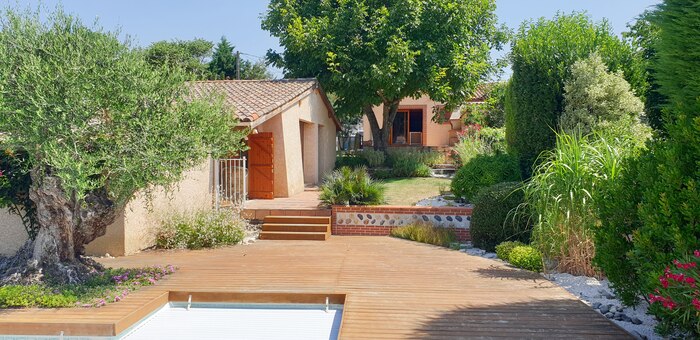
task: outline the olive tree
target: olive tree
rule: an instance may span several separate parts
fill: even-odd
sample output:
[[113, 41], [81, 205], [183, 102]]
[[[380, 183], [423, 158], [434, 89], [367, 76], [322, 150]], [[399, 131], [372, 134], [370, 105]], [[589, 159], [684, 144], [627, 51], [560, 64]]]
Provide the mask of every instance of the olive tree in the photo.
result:
[[[445, 103], [447, 109], [462, 103], [489, 74], [495, 68], [490, 59], [490, 49], [500, 46], [505, 37], [504, 30], [498, 28], [494, 0], [392, 0], [328, 1], [306, 0], [297, 1], [272, 0], [261, 25], [279, 39], [285, 53], [268, 52], [268, 58], [278, 66], [284, 67], [286, 77], [317, 77], [324, 88], [335, 95], [337, 112], [344, 121], [365, 114], [369, 121], [375, 149], [386, 149], [389, 137], [389, 128], [396, 115], [399, 103], [403, 98], [427, 95], [435, 101]], [[383, 114], [380, 122], [372, 108], [383, 103]]]
[[0, 284], [10, 282], [32, 282], [42, 277], [64, 283], [81, 282], [98, 265], [83, 257], [84, 245], [105, 233], [106, 227], [114, 221], [116, 214], [138, 190], [148, 192], [157, 186], [170, 187], [182, 177], [184, 171], [202, 163], [210, 152], [219, 153], [240, 148], [242, 134], [232, 132], [234, 122], [218, 100], [189, 100], [184, 82], [187, 77], [180, 68], [153, 68], [142, 53], [131, 48], [127, 42], [120, 42], [117, 36], [98, 27], [87, 26], [59, 9], [44, 20], [38, 14], [8, 9], [2, 19], [0, 35], [0, 131], [5, 145], [26, 152], [32, 182], [28, 195], [35, 205], [38, 234], [13, 257], [0, 260]]

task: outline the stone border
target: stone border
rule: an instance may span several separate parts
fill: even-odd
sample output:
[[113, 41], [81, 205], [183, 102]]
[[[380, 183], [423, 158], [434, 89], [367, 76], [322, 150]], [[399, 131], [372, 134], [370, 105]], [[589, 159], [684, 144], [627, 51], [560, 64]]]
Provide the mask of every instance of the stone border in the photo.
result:
[[460, 241], [470, 241], [469, 229], [471, 220], [472, 208], [460, 207], [388, 206], [332, 206], [332, 235], [344, 235], [389, 236], [391, 229], [415, 222], [427, 222], [437, 226], [453, 229], [457, 235]]

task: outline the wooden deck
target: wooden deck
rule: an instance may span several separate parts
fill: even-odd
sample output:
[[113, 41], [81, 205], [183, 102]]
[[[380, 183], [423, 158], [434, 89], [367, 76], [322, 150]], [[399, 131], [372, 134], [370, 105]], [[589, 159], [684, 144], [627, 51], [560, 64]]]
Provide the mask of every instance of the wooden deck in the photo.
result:
[[98, 328], [104, 322], [123, 322], [116, 332], [138, 315], [137, 310], [169, 291], [189, 292], [288, 293], [346, 294], [341, 335], [342, 339], [378, 339], [393, 338], [414, 339], [494, 337], [531, 338], [631, 338], [624, 331], [562, 289], [532, 273], [513, 269], [498, 262], [442, 248], [386, 237], [335, 237], [325, 242], [301, 241], [259, 241], [251, 245], [199, 251], [149, 252], [127, 257], [101, 260], [105, 265], [123, 267], [172, 264], [181, 268], [173, 276], [152, 287], [133, 293], [121, 302], [98, 309], [32, 310], [0, 310], [0, 334], [15, 330], [24, 323], [24, 331], [38, 330], [35, 323], [55, 323], [68, 332], [75, 323]]

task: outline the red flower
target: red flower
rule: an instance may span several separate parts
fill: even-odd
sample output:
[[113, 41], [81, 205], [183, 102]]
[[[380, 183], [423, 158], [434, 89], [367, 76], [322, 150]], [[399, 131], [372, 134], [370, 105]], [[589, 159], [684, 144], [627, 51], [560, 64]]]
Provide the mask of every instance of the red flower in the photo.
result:
[[668, 288], [669, 284], [668, 280], [665, 278], [661, 278], [660, 281], [663, 287], [664, 288]]
[[696, 257], [700, 257], [700, 250], [695, 250], [694, 252], [694, 256]]
[[696, 299], [698, 298], [693, 298], [692, 303], [692, 304], [696, 310], [700, 311], [700, 300]]
[[691, 287], [695, 287], [695, 282], [696, 282], [694, 278], [690, 277], [686, 277], [685, 280], [685, 282], [689, 284]]

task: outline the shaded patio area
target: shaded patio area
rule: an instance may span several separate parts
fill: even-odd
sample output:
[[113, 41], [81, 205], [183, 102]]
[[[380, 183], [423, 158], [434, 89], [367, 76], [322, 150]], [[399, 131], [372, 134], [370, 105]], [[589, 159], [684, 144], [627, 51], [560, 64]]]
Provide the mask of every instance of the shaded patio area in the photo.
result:
[[325, 242], [301, 241], [259, 241], [251, 245], [199, 251], [155, 251], [122, 258], [99, 259], [104, 265], [116, 267], [133, 267], [170, 264], [180, 267], [175, 274], [153, 286], [131, 294], [124, 301], [98, 309], [88, 309], [0, 311], [0, 333], [8, 333], [11, 322], [59, 324], [110, 322], [134, 318], [134, 311], [152, 301], [153, 297], [172, 291], [262, 293], [305, 293], [346, 294], [340, 338], [345, 339], [417, 339], [490, 337], [523, 338], [632, 338], [628, 334], [567, 292], [536, 274], [511, 268], [499, 262], [467, 255], [460, 252], [388, 237], [334, 237]]

